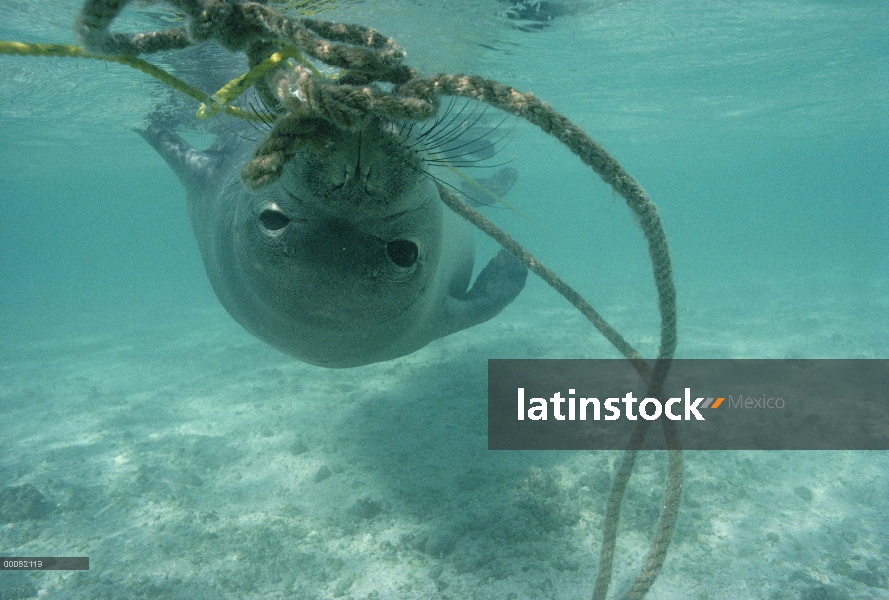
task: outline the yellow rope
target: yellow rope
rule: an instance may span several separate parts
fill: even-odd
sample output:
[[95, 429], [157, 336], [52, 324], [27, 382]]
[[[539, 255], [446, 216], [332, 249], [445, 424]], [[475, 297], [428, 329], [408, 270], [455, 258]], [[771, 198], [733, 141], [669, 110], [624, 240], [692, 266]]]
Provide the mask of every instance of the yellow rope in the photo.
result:
[[[661, 314], [661, 344], [653, 370], [617, 333], [607, 338], [631, 360], [648, 384], [648, 396], [659, 396], [677, 345], [676, 295], [668, 246], [658, 212], [640, 185], [610, 155], [577, 126], [532, 95], [478, 77], [442, 74], [426, 80], [401, 62], [405, 55], [396, 42], [369, 28], [304, 19], [293, 22], [262, 3], [208, 0], [167, 0], [189, 16], [187, 27], [130, 35], [109, 33], [108, 27], [129, 0], [86, 0], [77, 24], [79, 35], [90, 46], [126, 55], [180, 48], [213, 38], [230, 50], [245, 51], [253, 64], [265, 53], [280, 49], [282, 43], [290, 43], [320, 62], [346, 70], [336, 86], [318, 85], [309, 66], [295, 66], [291, 75], [276, 82], [279, 104], [286, 109], [241, 174], [246, 185], [254, 190], [278, 178], [284, 165], [315, 129], [314, 122], [321, 119], [348, 131], [358, 128], [370, 117], [413, 121], [429, 119], [438, 109], [439, 96], [467, 96], [522, 117], [558, 139], [624, 198], [647, 238]], [[663, 565], [681, 500], [683, 463], [678, 438], [671, 422], [662, 420], [671, 455], [663, 512], [645, 565], [624, 599], [641, 600], [649, 591]], [[0, 53], [82, 57], [110, 60], [138, 68], [205, 104], [221, 104], [225, 113], [234, 110], [224, 101], [230, 92], [235, 97], [250, 85], [237, 80], [213, 99], [152, 65], [128, 56], [97, 56], [75, 47], [2, 43]], [[595, 598], [604, 600], [610, 583], [620, 505], [648, 424], [641, 421], [636, 428], [610, 495]], [[532, 268], [536, 260], [517, 245], [511, 250]], [[366, 85], [374, 80], [395, 85], [391, 93]], [[565, 297], [580, 295], [566, 286]], [[588, 318], [595, 319], [597, 313], [590, 307]], [[267, 88], [265, 96], [274, 100]]]
[[282, 50], [273, 54], [268, 58], [257, 65], [248, 72], [232, 80], [205, 101], [198, 110], [196, 116], [201, 119], [205, 119], [227, 109], [234, 100], [248, 90], [255, 83], [281, 63], [291, 58], [308, 67], [317, 77], [324, 77], [315, 67], [310, 64], [296, 48], [286, 45]]
[[[24, 56], [37, 56], [79, 58], [99, 60], [121, 64], [134, 68], [152, 77], [178, 91], [206, 105], [213, 102], [208, 94], [179, 79], [166, 71], [138, 57], [123, 55], [109, 56], [90, 53], [81, 47], [72, 45], [38, 43], [39, 44], [0, 40], [0, 54]], [[219, 109], [232, 116], [248, 120], [262, 121], [264, 117], [252, 111], [245, 111], [236, 107], [224, 106]]]
[[[159, 67], [135, 56], [119, 55], [113, 56], [90, 53], [80, 46], [42, 43], [29, 43], [0, 40], [0, 54], [27, 56], [82, 58], [107, 61], [125, 65], [139, 70], [201, 103], [196, 115], [200, 119], [207, 119], [221, 112], [239, 118], [258, 121], [266, 119], [252, 111], [246, 111], [229, 105], [265, 75], [286, 60], [292, 58], [309, 68], [316, 77], [324, 77], [322, 73], [307, 61], [299, 50], [291, 46], [286, 46], [263, 61], [246, 73], [232, 80], [211, 96], [183, 81]], [[479, 190], [531, 222], [525, 215], [501, 198], [452, 166], [445, 164], [446, 168]]]
[[552, 236], [553, 233], [525, 214], [513, 205], [492, 191], [447, 162], [437, 155], [433, 153], [431, 157], [439, 161], [442, 166], [464, 181], [468, 185], [474, 188], [505, 207], [536, 228], [546, 234]]

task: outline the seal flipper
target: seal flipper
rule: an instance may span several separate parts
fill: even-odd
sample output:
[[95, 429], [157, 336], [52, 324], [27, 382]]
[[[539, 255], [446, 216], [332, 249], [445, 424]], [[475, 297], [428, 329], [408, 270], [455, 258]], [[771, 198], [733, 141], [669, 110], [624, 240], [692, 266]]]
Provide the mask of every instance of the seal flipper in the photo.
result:
[[480, 272], [471, 288], [462, 299], [451, 297], [447, 299], [448, 327], [447, 335], [484, 322], [499, 314], [505, 307], [517, 297], [524, 287], [528, 272], [527, 266], [507, 251], [502, 248]]
[[222, 161], [218, 154], [196, 150], [176, 133], [155, 124], [151, 124], [144, 130], [137, 129], [136, 132], [144, 138], [160, 155], [174, 172], [188, 191], [192, 191], [206, 186], [217, 172]]
[[499, 170], [491, 177], [484, 179], [478, 179], [474, 181], [474, 184], [468, 181], [463, 181], [460, 185], [462, 193], [473, 202], [479, 205], [493, 206], [497, 204], [497, 198], [501, 198], [506, 195], [516, 182], [518, 177], [518, 170], [508, 166]]

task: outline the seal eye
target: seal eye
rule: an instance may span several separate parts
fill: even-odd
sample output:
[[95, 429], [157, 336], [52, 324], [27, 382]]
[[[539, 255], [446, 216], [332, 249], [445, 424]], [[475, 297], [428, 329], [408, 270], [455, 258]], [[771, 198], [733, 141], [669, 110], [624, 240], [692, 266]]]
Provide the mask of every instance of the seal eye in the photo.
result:
[[279, 231], [288, 225], [291, 221], [288, 217], [278, 210], [266, 209], [258, 216], [262, 224], [267, 230], [274, 231]]
[[417, 261], [419, 253], [417, 245], [409, 240], [400, 239], [389, 242], [386, 247], [387, 254], [394, 264], [402, 268], [408, 268], [413, 266]]

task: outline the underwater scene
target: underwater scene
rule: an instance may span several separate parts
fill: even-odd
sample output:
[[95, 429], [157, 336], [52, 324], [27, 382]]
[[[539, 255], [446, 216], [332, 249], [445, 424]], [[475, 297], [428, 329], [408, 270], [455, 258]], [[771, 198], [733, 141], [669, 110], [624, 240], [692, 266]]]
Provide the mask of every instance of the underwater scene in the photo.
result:
[[[622, 358], [589, 320], [540, 278], [501, 254], [497, 243], [433, 203], [417, 202], [446, 222], [439, 266], [461, 265], [410, 292], [450, 302], [447, 314], [402, 310], [390, 289], [370, 296], [350, 279], [360, 268], [334, 260], [343, 229], [320, 230], [312, 244], [333, 246], [307, 267], [292, 293], [263, 288], [256, 295], [304, 298], [329, 316], [320, 326], [282, 308], [259, 316], [251, 295], [233, 291], [232, 265], [216, 255], [215, 223], [190, 198], [211, 189], [222, 199], [240, 186], [239, 171], [271, 131], [274, 111], [257, 91], [232, 105], [266, 116], [250, 124], [224, 114], [198, 120], [199, 103], [126, 64], [64, 56], [4, 55], [0, 64], [0, 557], [89, 557], [89, 570], [0, 570], [0, 599], [334, 599], [572, 600], [592, 598], [602, 557], [607, 502], [623, 451], [488, 451], [488, 359]], [[585, 131], [632, 175], [658, 208], [671, 252], [678, 320], [677, 359], [889, 359], [889, 3], [860, 0], [293, 0], [263, 3], [283, 15], [368, 26], [395, 40], [417, 73], [476, 74], [538, 97]], [[657, 528], [668, 478], [668, 452], [640, 452], [620, 512], [608, 598], [815, 600], [889, 599], [889, 451], [723, 451], [685, 451], [682, 501], [663, 563], [647, 593], [632, 595]], [[626, 201], [557, 140], [521, 118], [468, 101], [445, 100], [434, 119], [410, 125], [396, 118], [357, 141], [365, 185], [413, 199], [401, 186], [451, 188], [574, 288], [647, 360], [658, 357], [661, 323], [648, 245]], [[83, 1], [0, 1], [0, 41], [83, 45], [74, 30]], [[210, 94], [249, 69], [245, 58], [212, 43], [142, 55], [143, 59]], [[183, 3], [129, 2], [109, 30], [136, 33], [184, 26]], [[322, 157], [285, 183], [338, 177], [327, 139], [344, 134], [319, 125], [301, 151]], [[306, 224], [259, 191], [253, 211], [267, 236]], [[384, 247], [399, 274], [423, 267], [424, 238], [410, 233]], [[339, 329], [388, 310], [407, 332], [390, 352], [388, 331], [353, 337]], [[385, 135], [399, 148], [426, 148], [419, 165], [395, 182]], [[249, 252], [254, 277], [277, 282], [269, 242]], [[216, 158], [227, 160], [228, 180], [216, 175]]]

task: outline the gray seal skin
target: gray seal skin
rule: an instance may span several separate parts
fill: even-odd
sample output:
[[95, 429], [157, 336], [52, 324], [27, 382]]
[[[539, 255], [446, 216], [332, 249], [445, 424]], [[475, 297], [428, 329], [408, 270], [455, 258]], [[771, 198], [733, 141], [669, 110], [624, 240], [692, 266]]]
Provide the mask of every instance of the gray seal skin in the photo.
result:
[[354, 367], [407, 355], [442, 337], [493, 318], [522, 291], [528, 272], [523, 264], [505, 251], [498, 253], [479, 274], [469, 290], [475, 252], [471, 227], [442, 204], [435, 183], [423, 173], [423, 158], [399, 133], [395, 124], [373, 120], [357, 132], [347, 132], [319, 121], [320, 137], [304, 145], [286, 165], [280, 178], [257, 191], [248, 190], [239, 177], [256, 144], [235, 135], [222, 135], [208, 151], [197, 151], [172, 131], [153, 124], [140, 133], [166, 161], [187, 189], [190, 219], [211, 285], [225, 309], [250, 333], [299, 360], [324, 367]]

